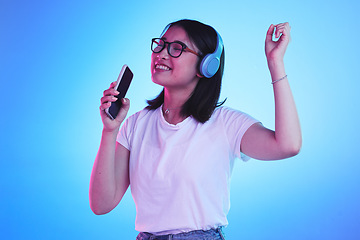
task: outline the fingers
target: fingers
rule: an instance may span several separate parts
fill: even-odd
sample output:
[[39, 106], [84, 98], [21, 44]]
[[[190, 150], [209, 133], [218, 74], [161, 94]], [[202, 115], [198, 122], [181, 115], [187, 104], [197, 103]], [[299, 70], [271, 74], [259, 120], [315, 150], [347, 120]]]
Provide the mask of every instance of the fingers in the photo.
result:
[[278, 38], [283, 34], [288, 36], [290, 33], [291, 28], [288, 22], [284, 22], [286, 23], [282, 23], [275, 25], [271, 24], [267, 32], [266, 37], [266, 41], [272, 41], [272, 37], [274, 33], [276, 39], [277, 38]]
[[[267, 32], [265, 44], [265, 53], [268, 60], [270, 59], [275, 60], [273, 59], [283, 60], [284, 55], [291, 38], [290, 36], [290, 32], [291, 28], [288, 22], [278, 24], [274, 25], [272, 23]], [[275, 39], [273, 41], [273, 37], [274, 35]]]
[[112, 102], [114, 102], [118, 99], [116, 97], [112, 96], [104, 96], [106, 97], [102, 97], [101, 100], [100, 110], [104, 110], [110, 107]]
[[130, 102], [128, 98], [123, 98], [122, 100], [121, 98], [122, 104], [121, 108], [116, 118], [117, 121], [122, 122], [125, 118], [127, 114], [130, 107]]
[[283, 35], [288, 36], [290, 33], [291, 28], [288, 22], [284, 22], [286, 23], [282, 23], [275, 25], [276, 28], [275, 33], [275, 37], [278, 38], [283, 34]]
[[105, 110], [105, 109], [110, 107], [111, 103], [116, 101], [118, 99], [114, 96], [116, 96], [120, 93], [113, 88], [116, 86], [116, 82], [112, 82], [109, 88], [103, 92], [103, 98], [102, 96], [101, 101], [100, 110]]
[[109, 88], [103, 92], [103, 95], [106, 96], [114, 95], [115, 96], [119, 94], [119, 92], [115, 90], [116, 82], [113, 82], [111, 83]]
[[275, 25], [271, 24], [267, 32], [266, 37], [266, 41], [272, 41], [272, 36], [274, 31]]

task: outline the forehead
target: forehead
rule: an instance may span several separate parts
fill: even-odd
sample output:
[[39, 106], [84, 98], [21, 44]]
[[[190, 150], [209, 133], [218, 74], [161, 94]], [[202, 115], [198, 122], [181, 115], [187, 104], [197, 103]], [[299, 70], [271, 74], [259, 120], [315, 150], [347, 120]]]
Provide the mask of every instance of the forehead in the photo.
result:
[[188, 45], [189, 44], [191, 44], [191, 41], [190, 41], [186, 32], [183, 28], [175, 26], [171, 26], [162, 37], [165, 40], [170, 42], [175, 41], [180, 41]]

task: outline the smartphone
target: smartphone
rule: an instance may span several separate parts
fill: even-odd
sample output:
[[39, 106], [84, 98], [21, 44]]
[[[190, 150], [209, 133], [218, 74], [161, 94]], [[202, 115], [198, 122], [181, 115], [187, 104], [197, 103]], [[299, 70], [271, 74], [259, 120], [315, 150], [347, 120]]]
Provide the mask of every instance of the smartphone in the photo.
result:
[[119, 98], [114, 102], [112, 102], [110, 107], [106, 109], [105, 110], [105, 111], [109, 117], [113, 120], [115, 119], [119, 112], [122, 105], [122, 103], [121, 99], [124, 98], [127, 92], [133, 77], [133, 74], [129, 67], [125, 64], [122, 68], [118, 77], [116, 86], [114, 88], [119, 92], [118, 96], [115, 97]]

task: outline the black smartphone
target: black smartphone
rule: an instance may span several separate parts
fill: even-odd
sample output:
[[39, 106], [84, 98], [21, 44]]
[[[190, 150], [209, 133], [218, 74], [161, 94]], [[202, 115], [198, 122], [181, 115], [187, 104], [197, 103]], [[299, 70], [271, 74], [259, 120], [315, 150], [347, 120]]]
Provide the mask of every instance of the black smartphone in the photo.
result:
[[109, 117], [113, 120], [115, 119], [119, 112], [122, 105], [122, 103], [121, 99], [125, 97], [126, 93], [127, 92], [133, 77], [133, 74], [129, 67], [125, 64], [122, 68], [122, 69], [118, 77], [116, 86], [114, 88], [119, 92], [118, 96], [115, 97], [119, 98], [114, 102], [112, 102], [110, 107], [106, 109], [105, 110], [105, 111]]

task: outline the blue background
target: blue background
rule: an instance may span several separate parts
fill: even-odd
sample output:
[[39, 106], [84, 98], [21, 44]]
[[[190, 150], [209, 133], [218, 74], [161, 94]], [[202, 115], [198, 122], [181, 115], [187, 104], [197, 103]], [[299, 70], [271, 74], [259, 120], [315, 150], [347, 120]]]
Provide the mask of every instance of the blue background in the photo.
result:
[[0, 239], [135, 239], [137, 233], [134, 229], [135, 207], [129, 191], [115, 210], [104, 216], [95, 216], [89, 208], [88, 191], [91, 169], [99, 144], [102, 126], [98, 108], [102, 92], [116, 79], [123, 64], [128, 64], [136, 74], [127, 96], [131, 101], [130, 115], [145, 107], [145, 100], [154, 97], [161, 89], [150, 81], [150, 39], [159, 35], [167, 23], [183, 18], [196, 19], [211, 25], [223, 36], [226, 52], [226, 65], [221, 99], [228, 98], [226, 105], [246, 112], [260, 120], [269, 128], [274, 128], [274, 108], [272, 88], [264, 54], [264, 38], [270, 23], [290, 22], [292, 29], [292, 39], [285, 57], [286, 68], [300, 116], [303, 134], [303, 146], [300, 155], [287, 160], [272, 162], [252, 160], [246, 163], [237, 160], [233, 173], [231, 198], [232, 202], [226, 234], [229, 239], [263, 240], [277, 239], [360, 239], [359, 148], [359, 43], [359, 1], [267, 1], [221, 1], [215, 0], [187, 1], [32, 1], [0, 0], [0, 96], [1, 100], [0, 145]]

